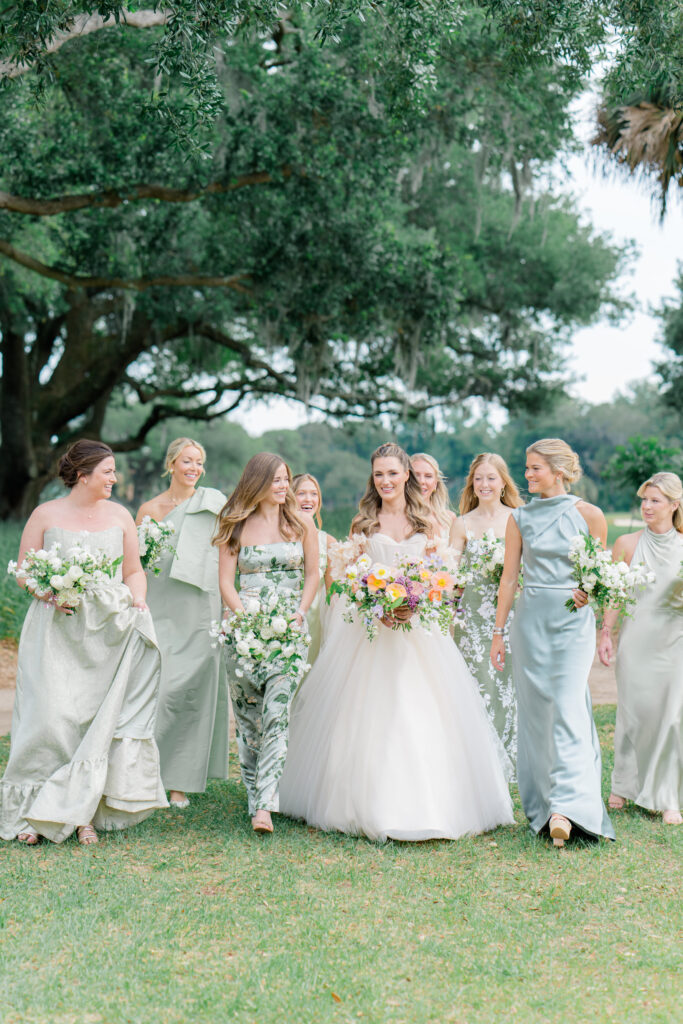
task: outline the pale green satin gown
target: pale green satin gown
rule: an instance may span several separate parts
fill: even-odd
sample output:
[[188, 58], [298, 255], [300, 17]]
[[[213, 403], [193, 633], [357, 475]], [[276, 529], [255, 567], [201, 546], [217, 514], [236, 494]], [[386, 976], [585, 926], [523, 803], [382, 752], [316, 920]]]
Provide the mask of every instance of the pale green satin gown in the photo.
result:
[[614, 744], [615, 754], [611, 791], [653, 811], [678, 810], [683, 807], [683, 609], [676, 607], [677, 578], [683, 555], [683, 536], [673, 528], [665, 534], [656, 534], [645, 527], [637, 543], [631, 565], [644, 565], [656, 575], [655, 581], [639, 594], [632, 617], [626, 618], [621, 629], [616, 664], [618, 699]]
[[[143, 820], [157, 808], [168, 807], [159, 772], [159, 756], [153, 733], [158, 691], [160, 659], [150, 613], [133, 608], [130, 590], [122, 583], [120, 566], [115, 580], [103, 582], [68, 616], [43, 601], [34, 600], [29, 607], [21, 634], [9, 761], [0, 786], [0, 836], [8, 840], [25, 831], [34, 831], [59, 844], [79, 826], [92, 822], [99, 829], [125, 829]], [[78, 533], [55, 527], [46, 529], [43, 542], [46, 549], [59, 542], [65, 554], [74, 544], [116, 558], [123, 554], [123, 534], [119, 525], [103, 531]]]
[[217, 516], [225, 501], [224, 495], [216, 489], [198, 487], [192, 497], [175, 508], [164, 520], [175, 526], [174, 551], [163, 551], [160, 562], [161, 572], [157, 577], [149, 573], [147, 601], [152, 613], [162, 657], [162, 670], [156, 733], [161, 759], [161, 774], [166, 789], [184, 792], [204, 792], [208, 778], [227, 779], [229, 751], [229, 703], [225, 664], [220, 649], [211, 647], [209, 631], [212, 622], [221, 619], [221, 599], [218, 580], [218, 549], [211, 544]]
[[534, 833], [546, 827], [552, 813], [560, 813], [589, 835], [614, 838], [614, 832], [601, 796], [601, 752], [593, 718], [588, 678], [595, 651], [595, 616], [589, 606], [571, 614], [564, 605], [575, 586], [568, 552], [572, 538], [588, 531], [587, 524], [575, 507], [578, 498], [570, 494], [542, 499], [538, 498], [512, 512], [523, 540], [524, 583], [509, 636], [518, 706], [518, 737], [517, 780], [523, 807]]

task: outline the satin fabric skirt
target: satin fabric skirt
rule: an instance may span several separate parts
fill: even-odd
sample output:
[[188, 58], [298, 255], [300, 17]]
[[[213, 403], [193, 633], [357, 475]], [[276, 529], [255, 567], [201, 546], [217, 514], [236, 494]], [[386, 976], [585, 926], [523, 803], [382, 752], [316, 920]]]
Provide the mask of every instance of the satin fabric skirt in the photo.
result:
[[372, 839], [425, 840], [483, 832], [513, 821], [512, 807], [502, 766], [505, 754], [486, 713], [476, 685], [450, 637], [417, 628], [408, 633], [380, 626], [378, 636], [369, 643], [362, 626], [341, 619], [342, 603], [337, 603], [331, 612], [328, 634], [314, 667], [304, 681], [292, 706], [288, 757], [280, 784], [280, 811], [322, 829], [364, 835]]
[[510, 639], [518, 712], [517, 778], [521, 800], [532, 830], [537, 833], [545, 827], [552, 813], [561, 813], [588, 834], [611, 838], [615, 835], [601, 796], [601, 753], [593, 716], [588, 680], [595, 649], [595, 617], [588, 607], [571, 614], [564, 606], [571, 590], [562, 588], [525, 586], [517, 602]]
[[0, 837], [10, 839], [28, 828], [59, 844], [78, 826], [92, 822], [101, 830], [126, 828], [148, 817], [155, 809], [168, 806], [160, 778], [158, 750], [154, 739], [160, 660], [150, 614], [133, 609], [128, 588], [115, 583], [87, 596], [75, 613], [69, 617], [43, 602], [34, 601], [29, 608], [20, 639], [16, 695], [12, 726], [10, 758], [0, 786]]

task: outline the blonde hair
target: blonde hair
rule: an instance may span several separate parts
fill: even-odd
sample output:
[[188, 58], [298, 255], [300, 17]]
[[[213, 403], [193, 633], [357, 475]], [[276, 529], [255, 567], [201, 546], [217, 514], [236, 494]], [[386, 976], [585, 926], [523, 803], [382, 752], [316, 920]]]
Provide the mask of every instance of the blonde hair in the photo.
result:
[[280, 466], [284, 465], [288, 476], [289, 488], [284, 502], [279, 508], [279, 529], [282, 536], [301, 540], [304, 536], [306, 528], [298, 513], [295, 497], [291, 489], [292, 475], [289, 467], [283, 458], [276, 454], [266, 452], [262, 452], [253, 456], [246, 465], [237, 486], [226, 502], [218, 516], [216, 531], [212, 543], [218, 546], [226, 543], [233, 554], [240, 550], [240, 539], [244, 524], [257, 509], [262, 500], [268, 495], [275, 475]]
[[[409, 457], [402, 447], [394, 443], [387, 443], [378, 447], [371, 455], [371, 467], [378, 458], [396, 458], [409, 475], [405, 485], [406, 516], [412, 528], [411, 536], [417, 533], [423, 533], [430, 537], [433, 533], [432, 514], [429, 507], [424, 501], [420, 487], [411, 466]], [[375, 486], [372, 471], [365, 492], [359, 504], [359, 511], [354, 518], [351, 525], [351, 533], [361, 533], [370, 536], [379, 530], [379, 520], [378, 516], [382, 500]]]
[[673, 513], [673, 526], [679, 533], [683, 533], [683, 484], [680, 478], [673, 472], [656, 472], [638, 488], [637, 496], [643, 499], [645, 490], [649, 486], [657, 487], [670, 502], [678, 502], [678, 506]]
[[[173, 465], [183, 450], [187, 447], [191, 446], [200, 451], [203, 461], [206, 462], [206, 453], [205, 449], [201, 443], [195, 440], [185, 437], [179, 437], [170, 442], [167, 449], [165, 459], [165, 468], [162, 476], [171, 475], [172, 471]], [[205, 474], [206, 470], [202, 468], [201, 476]]]
[[295, 498], [301, 485], [306, 481], [310, 481], [315, 487], [318, 497], [319, 505], [314, 517], [319, 530], [322, 528], [322, 518], [321, 513], [323, 500], [320, 485], [316, 477], [311, 474], [305, 473], [294, 475], [291, 485]]
[[490, 463], [496, 470], [503, 481], [503, 488], [500, 498], [501, 503], [511, 508], [517, 508], [523, 504], [517, 488], [511, 476], [505, 460], [497, 453], [485, 452], [477, 455], [471, 462], [463, 490], [460, 495], [459, 508], [462, 516], [479, 506], [479, 500], [474, 491], [474, 476], [478, 468], [485, 463]]
[[427, 503], [430, 508], [435, 519], [440, 526], [450, 528], [451, 522], [450, 511], [450, 499], [445, 483], [445, 478], [436, 459], [428, 453], [417, 453], [409, 457], [412, 469], [416, 461], [424, 461], [433, 469], [436, 479], [436, 487], [429, 497]]
[[547, 438], [536, 441], [526, 449], [526, 455], [534, 451], [545, 459], [553, 473], [562, 476], [565, 490], [569, 490], [571, 484], [579, 480], [582, 474], [579, 457], [566, 442], [558, 438]]

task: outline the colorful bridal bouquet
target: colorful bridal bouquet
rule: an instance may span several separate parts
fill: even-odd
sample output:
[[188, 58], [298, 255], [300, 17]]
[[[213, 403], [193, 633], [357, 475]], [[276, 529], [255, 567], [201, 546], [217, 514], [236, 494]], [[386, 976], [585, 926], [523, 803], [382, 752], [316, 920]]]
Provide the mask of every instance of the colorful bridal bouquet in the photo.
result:
[[[573, 567], [573, 574], [577, 587], [588, 595], [590, 604], [597, 610], [602, 611], [608, 608], [628, 613], [628, 609], [636, 602], [636, 591], [655, 580], [654, 574], [641, 565], [631, 567], [625, 562], [613, 562], [611, 551], [604, 548], [599, 540], [588, 534], [579, 534], [571, 540], [569, 557]], [[573, 598], [568, 598], [565, 606], [571, 612], [577, 611]]]
[[82, 595], [115, 578], [117, 568], [123, 561], [122, 555], [114, 560], [101, 551], [92, 552], [80, 546], [72, 547], [62, 556], [60, 543], [55, 543], [49, 550], [29, 550], [19, 568], [14, 560], [8, 564], [7, 573], [24, 582], [29, 592], [38, 597], [47, 597], [55, 604], [66, 609], [76, 609], [81, 602]]
[[236, 675], [240, 677], [246, 674], [264, 683], [274, 674], [286, 676], [297, 683], [308, 669], [307, 654], [310, 638], [308, 632], [297, 625], [292, 619], [298, 604], [298, 597], [265, 587], [257, 594], [246, 594], [241, 598], [244, 611], [228, 614], [221, 623], [213, 622], [209, 632], [214, 641], [212, 646], [225, 645], [236, 659]]
[[158, 522], [147, 514], [137, 528], [140, 559], [144, 570], [151, 570], [155, 575], [159, 575], [161, 569], [158, 563], [161, 553], [165, 550], [174, 550], [170, 538], [175, 534], [175, 528], [173, 524], [164, 521]]
[[[372, 640], [377, 635], [380, 619], [393, 619], [398, 608], [409, 608], [414, 615], [407, 621], [394, 620], [395, 626], [410, 631], [415, 620], [428, 629], [437, 624], [447, 635], [459, 601], [460, 589], [469, 581], [469, 574], [462, 571], [448, 558], [447, 550], [436, 545], [428, 545], [422, 558], [416, 559], [399, 559], [391, 566], [375, 561], [364, 551], [341, 569], [336, 560], [331, 566], [333, 580], [327, 596], [328, 603], [334, 594], [344, 595], [349, 603], [343, 615], [345, 620], [351, 622], [359, 618], [365, 628], [368, 639]], [[355, 541], [352, 537], [347, 550], [352, 552]]]

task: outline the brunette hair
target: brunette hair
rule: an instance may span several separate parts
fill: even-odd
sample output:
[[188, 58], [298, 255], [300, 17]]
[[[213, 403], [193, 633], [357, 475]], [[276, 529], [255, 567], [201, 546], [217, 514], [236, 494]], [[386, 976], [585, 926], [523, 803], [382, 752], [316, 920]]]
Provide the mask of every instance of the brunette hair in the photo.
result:
[[536, 441], [526, 449], [526, 455], [534, 451], [545, 459], [553, 473], [562, 476], [565, 489], [569, 490], [571, 484], [579, 480], [582, 475], [582, 470], [578, 454], [563, 440], [558, 438], [547, 438]]
[[[205, 449], [201, 443], [187, 437], [181, 437], [173, 440], [168, 446], [165, 458], [165, 469], [161, 476], [166, 476], [171, 474], [173, 465], [180, 454], [185, 448], [190, 446], [194, 447], [200, 451], [203, 461], [206, 462], [206, 453]], [[206, 472], [205, 468], [202, 468], [202, 476]]]
[[[371, 457], [371, 467], [380, 458], [396, 458], [409, 475], [405, 485], [406, 515], [412, 527], [412, 534], [421, 533], [431, 536], [433, 532], [432, 514], [429, 507], [424, 501], [420, 487], [411, 466], [409, 457], [402, 447], [394, 443], [386, 443], [376, 448]], [[351, 525], [351, 533], [361, 533], [370, 536], [379, 530], [378, 514], [382, 503], [381, 498], [375, 486], [372, 471], [365, 492], [359, 503], [359, 511], [354, 518]]]
[[114, 454], [110, 446], [100, 441], [81, 439], [70, 446], [58, 461], [58, 474], [67, 488], [71, 489], [78, 483], [78, 479], [82, 476], [89, 476], [100, 462]]
[[490, 463], [496, 470], [503, 481], [504, 486], [500, 498], [501, 503], [511, 508], [516, 508], [522, 505], [523, 503], [505, 460], [497, 453], [485, 452], [477, 455], [471, 462], [463, 490], [460, 496], [459, 506], [461, 515], [463, 515], [479, 506], [479, 500], [474, 491], [474, 476], [478, 468], [485, 463]]
[[293, 477], [291, 485], [295, 498], [302, 483], [309, 481], [313, 484], [317, 492], [319, 504], [316, 512], [314, 518], [317, 525], [318, 529], [322, 529], [322, 518], [321, 514], [322, 506], [322, 494], [319, 482], [316, 477], [311, 474], [306, 473], [298, 474]]
[[283, 458], [276, 454], [266, 452], [262, 452], [253, 456], [246, 465], [236, 487], [219, 513], [216, 530], [212, 543], [216, 545], [227, 544], [231, 553], [237, 553], [240, 548], [240, 539], [244, 523], [256, 510], [269, 491], [278, 468], [284, 464], [288, 476], [289, 488], [284, 502], [279, 509], [279, 529], [283, 536], [300, 540], [305, 536], [306, 527], [298, 512], [294, 495], [291, 489], [292, 475], [289, 467]]
[[683, 533], [683, 484], [680, 478], [673, 472], [656, 472], [639, 487], [637, 493], [638, 497], [643, 498], [645, 490], [649, 485], [658, 488], [664, 496], [671, 502], [679, 502], [673, 513], [673, 526], [679, 533]]
[[411, 469], [416, 461], [425, 461], [434, 471], [437, 485], [426, 503], [430, 508], [434, 517], [439, 525], [449, 529], [451, 524], [449, 495], [445, 483], [445, 478], [436, 459], [428, 453], [418, 453], [410, 456]]

